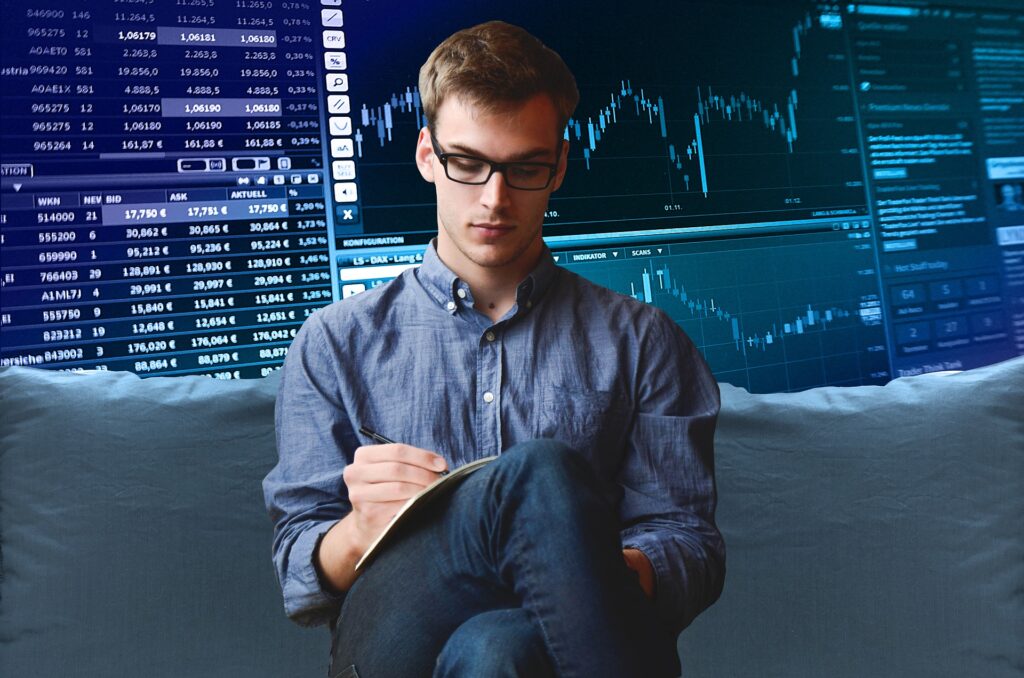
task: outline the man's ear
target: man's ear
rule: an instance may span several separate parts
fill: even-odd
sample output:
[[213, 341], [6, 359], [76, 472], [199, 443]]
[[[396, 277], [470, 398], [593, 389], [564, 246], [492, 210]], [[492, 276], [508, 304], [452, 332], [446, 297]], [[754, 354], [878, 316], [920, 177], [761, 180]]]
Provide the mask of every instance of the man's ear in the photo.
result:
[[553, 182], [552, 192], [556, 191], [562, 184], [567, 168], [567, 159], [569, 148], [569, 140], [562, 139], [561, 152], [558, 159], [558, 167]]
[[421, 175], [427, 182], [434, 183], [435, 179], [434, 173], [435, 167], [433, 162], [434, 154], [429, 129], [425, 126], [420, 130], [415, 151], [415, 158], [417, 167]]

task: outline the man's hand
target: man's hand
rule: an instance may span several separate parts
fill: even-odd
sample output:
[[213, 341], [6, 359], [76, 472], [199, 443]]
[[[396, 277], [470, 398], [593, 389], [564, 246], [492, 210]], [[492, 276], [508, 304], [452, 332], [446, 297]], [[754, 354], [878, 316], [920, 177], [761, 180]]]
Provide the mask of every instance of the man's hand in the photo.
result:
[[384, 444], [359, 447], [355, 452], [353, 462], [344, 469], [343, 476], [353, 509], [352, 513], [355, 531], [359, 538], [355, 545], [364, 552], [406, 501], [436, 480], [447, 465], [444, 458], [430, 451], [402, 444]]
[[654, 595], [655, 579], [653, 568], [648, 558], [640, 551], [636, 549], [624, 549], [623, 554], [627, 567], [637, 572], [639, 576], [639, 582], [644, 592], [649, 599], [653, 599]]
[[348, 515], [336, 524], [323, 536], [314, 555], [314, 562], [325, 588], [336, 591], [346, 591], [356, 579], [355, 565], [391, 519], [408, 499], [436, 480], [447, 465], [445, 459], [433, 452], [402, 444], [367, 445], [356, 449], [352, 463], [346, 466], [343, 475], [353, 509]]

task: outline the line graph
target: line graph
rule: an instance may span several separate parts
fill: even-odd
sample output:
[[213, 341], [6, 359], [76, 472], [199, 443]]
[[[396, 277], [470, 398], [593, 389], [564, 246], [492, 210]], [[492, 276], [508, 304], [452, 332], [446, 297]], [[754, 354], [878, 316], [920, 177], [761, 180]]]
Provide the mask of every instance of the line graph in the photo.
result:
[[[665, 152], [670, 163], [679, 171], [684, 171], [684, 161], [699, 162], [700, 189], [707, 198], [708, 184], [701, 129], [715, 122], [738, 123], [761, 120], [765, 131], [778, 133], [791, 154], [797, 137], [796, 112], [799, 106], [797, 89], [791, 89], [781, 109], [778, 103], [769, 104], [744, 92], [727, 95], [715, 94], [710, 85], [704, 93], [698, 88], [696, 110], [692, 115], [694, 136], [678, 153], [676, 144], [670, 141], [663, 96], [655, 98], [647, 95], [642, 87], [635, 91], [631, 80], [621, 80], [619, 90], [610, 93], [608, 103], [585, 119], [570, 118], [564, 132], [564, 139], [581, 143], [582, 155], [587, 171], [591, 170], [591, 156], [597, 152], [602, 140], [619, 121], [620, 112], [632, 109], [636, 120], [646, 119], [648, 124], [660, 130], [660, 137], [666, 140]], [[408, 85], [402, 93], [393, 92], [385, 102], [374, 105], [362, 104], [360, 110], [361, 129], [356, 131], [357, 157], [364, 157], [362, 143], [369, 136], [375, 136], [380, 147], [395, 141], [394, 131], [398, 116], [408, 116], [417, 131], [427, 123], [422, 107], [421, 97], [417, 85]], [[815, 26], [808, 12], [792, 29], [794, 55], [791, 60], [793, 77], [798, 76], [801, 38]], [[689, 174], [683, 174], [686, 190], [690, 190], [691, 179]]]
[[[840, 16], [825, 9], [805, 10], [785, 21], [769, 8], [747, 9], [746, 21], [729, 26], [729, 40], [721, 41], [722, 54], [678, 54], [676, 64], [636, 55], [629, 61], [617, 58], [594, 59], [585, 46], [616, 44], [608, 34], [614, 27], [590, 15], [579, 29], [591, 36], [586, 44], [558, 45], [566, 61], [574, 65], [582, 101], [562, 134], [570, 142], [569, 171], [561, 189], [553, 195], [546, 225], [564, 234], [621, 228], [622, 221], [648, 222], [645, 227], [707, 223], [711, 218], [739, 223], [765, 220], [764, 216], [808, 217], [816, 210], [844, 210], [849, 217], [866, 214], [861, 168], [853, 151], [857, 144], [850, 99], [841, 90], [849, 85], [845, 65], [834, 58], [843, 52]], [[354, 141], [363, 181], [373, 186], [362, 193], [374, 199], [362, 206], [366, 229], [384, 232], [410, 222], [433, 223], [427, 208], [412, 207], [429, 203], [433, 191], [421, 183], [413, 167], [411, 149], [419, 129], [426, 123], [419, 91], [411, 78], [382, 95], [357, 95]], [[692, 23], [680, 29], [675, 45], [693, 44], [701, 27]], [[771, 42], [770, 58], [752, 45]], [[760, 26], [777, 26], [770, 34]]]
[[690, 311], [690, 319], [715, 319], [728, 325], [737, 351], [745, 355], [748, 349], [765, 351], [785, 336], [802, 334], [820, 329], [825, 332], [836, 322], [848, 319], [856, 313], [850, 309], [833, 306], [822, 309], [813, 308], [811, 304], [806, 304], [806, 310], [792, 316], [789, 322], [773, 323], [769, 329], [748, 334], [741, 329], [740, 317], [716, 304], [714, 297], [705, 298], [691, 297], [682, 284], [672, 280], [671, 268], [666, 264], [654, 269], [654, 276], [648, 268], [644, 268], [641, 274], [642, 281], [640, 291], [634, 282], [630, 282], [630, 295], [639, 300], [654, 304], [654, 289], [672, 296]]
[[657, 247], [627, 250], [624, 257], [560, 264], [597, 283], [661, 308], [686, 331], [703, 353], [719, 379], [757, 391], [796, 390], [820, 383], [870, 383], [874, 371], [885, 368], [884, 350], [872, 351], [885, 345], [881, 316], [881, 302], [872, 276], [851, 274], [850, 270], [869, 270], [872, 250], [836, 234], [818, 233], [760, 238], [755, 244], [745, 239], [738, 241], [677, 243]]

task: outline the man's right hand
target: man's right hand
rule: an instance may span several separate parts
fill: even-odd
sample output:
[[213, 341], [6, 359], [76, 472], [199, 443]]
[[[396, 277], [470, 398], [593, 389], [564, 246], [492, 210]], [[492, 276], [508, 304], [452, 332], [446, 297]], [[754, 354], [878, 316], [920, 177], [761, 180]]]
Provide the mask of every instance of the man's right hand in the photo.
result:
[[352, 463], [346, 466], [343, 476], [353, 510], [329, 530], [320, 541], [313, 557], [323, 585], [327, 590], [346, 591], [356, 579], [355, 565], [405, 502], [439, 477], [439, 473], [448, 467], [445, 459], [433, 452], [403, 444], [384, 444], [357, 447]]
[[433, 452], [403, 444], [382, 444], [359, 447], [355, 450], [353, 462], [345, 468], [343, 475], [352, 507], [351, 514], [358, 540], [355, 546], [363, 553], [407, 500], [438, 479], [440, 472], [448, 467], [445, 459]]

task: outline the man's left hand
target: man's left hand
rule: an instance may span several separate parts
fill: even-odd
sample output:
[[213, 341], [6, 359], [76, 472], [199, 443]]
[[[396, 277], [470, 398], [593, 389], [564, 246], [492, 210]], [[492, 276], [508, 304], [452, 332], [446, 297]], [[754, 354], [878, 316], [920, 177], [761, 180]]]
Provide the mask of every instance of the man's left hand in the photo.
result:
[[640, 550], [634, 549], [624, 549], [623, 554], [627, 567], [638, 573], [640, 586], [649, 599], [653, 599], [654, 595], [655, 579], [653, 567], [647, 557]]

